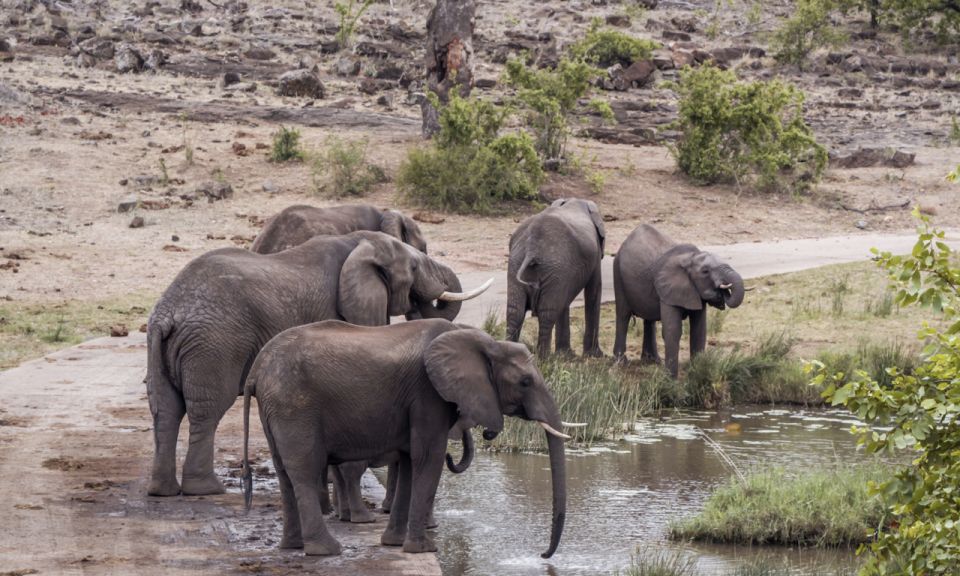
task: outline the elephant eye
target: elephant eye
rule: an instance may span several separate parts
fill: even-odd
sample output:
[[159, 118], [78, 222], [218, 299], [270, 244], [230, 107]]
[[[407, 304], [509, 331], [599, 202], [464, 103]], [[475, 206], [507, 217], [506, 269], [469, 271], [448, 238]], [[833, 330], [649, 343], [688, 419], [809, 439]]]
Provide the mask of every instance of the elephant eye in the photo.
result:
[[526, 388], [532, 386], [532, 378], [529, 376], [525, 376], [521, 379], [520, 383], [521, 387]]

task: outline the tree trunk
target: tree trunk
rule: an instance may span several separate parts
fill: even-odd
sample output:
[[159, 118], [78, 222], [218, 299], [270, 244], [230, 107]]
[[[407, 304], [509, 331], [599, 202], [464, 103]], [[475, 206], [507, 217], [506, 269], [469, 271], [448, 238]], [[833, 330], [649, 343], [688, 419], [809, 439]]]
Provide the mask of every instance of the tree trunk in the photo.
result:
[[[475, 0], [437, 0], [436, 4], [429, 14], [427, 22], [427, 39], [426, 56], [427, 88], [437, 96], [442, 104], [447, 103], [450, 89], [458, 86], [460, 95], [465, 97], [469, 95], [473, 85], [473, 48], [472, 39], [475, 22]], [[422, 98], [421, 105], [423, 120], [422, 132], [426, 139], [439, 131], [438, 112], [427, 98]]]

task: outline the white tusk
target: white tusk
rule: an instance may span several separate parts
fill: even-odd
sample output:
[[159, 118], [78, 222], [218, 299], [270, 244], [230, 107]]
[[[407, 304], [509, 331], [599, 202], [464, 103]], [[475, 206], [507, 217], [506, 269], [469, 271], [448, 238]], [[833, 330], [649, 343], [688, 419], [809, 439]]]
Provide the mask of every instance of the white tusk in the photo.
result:
[[448, 301], [452, 302], [469, 300], [478, 296], [484, 292], [492, 285], [494, 278], [491, 278], [483, 284], [477, 288], [468, 292], [464, 292], [460, 293], [456, 292], [444, 292], [436, 299], [443, 301]]
[[567, 440], [571, 439], [571, 437], [556, 430], [546, 423], [538, 420], [538, 424], [549, 434], [562, 439]]
[[744, 291], [751, 291], [755, 289], [756, 287], [754, 286], [750, 286], [752, 287], [746, 287], [745, 286]]
[[720, 289], [724, 290], [728, 290], [732, 288], [733, 285], [729, 283], [727, 284], [722, 284], [720, 285]]
[[563, 427], [572, 428], [580, 428], [585, 427], [589, 424], [587, 423], [575, 423], [561, 422], [561, 423]]

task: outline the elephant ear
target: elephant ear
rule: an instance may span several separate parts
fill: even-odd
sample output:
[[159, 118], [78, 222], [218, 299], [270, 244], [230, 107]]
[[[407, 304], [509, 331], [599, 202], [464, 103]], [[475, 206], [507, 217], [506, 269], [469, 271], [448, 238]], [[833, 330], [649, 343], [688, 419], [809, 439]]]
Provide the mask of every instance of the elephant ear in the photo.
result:
[[656, 290], [662, 303], [688, 310], [701, 310], [704, 304], [695, 285], [690, 276], [690, 268], [693, 262], [693, 254], [687, 252], [669, 255], [662, 262], [655, 276], [654, 282]]
[[603, 256], [605, 244], [605, 229], [602, 216], [598, 208], [594, 202], [590, 201], [586, 201], [588, 211], [599, 238], [601, 255], [601, 260]]
[[346, 259], [341, 269], [339, 279], [338, 312], [346, 321], [357, 325], [376, 326], [388, 324], [388, 313], [389, 291], [381, 273], [382, 257], [373, 243], [362, 239]]
[[427, 373], [434, 387], [444, 400], [457, 405], [459, 414], [458, 424], [463, 428], [471, 428], [478, 425], [496, 432], [502, 431], [504, 423], [498, 395], [492, 377], [491, 355], [495, 342], [488, 334], [476, 329], [466, 329], [446, 332], [432, 341], [423, 356]]

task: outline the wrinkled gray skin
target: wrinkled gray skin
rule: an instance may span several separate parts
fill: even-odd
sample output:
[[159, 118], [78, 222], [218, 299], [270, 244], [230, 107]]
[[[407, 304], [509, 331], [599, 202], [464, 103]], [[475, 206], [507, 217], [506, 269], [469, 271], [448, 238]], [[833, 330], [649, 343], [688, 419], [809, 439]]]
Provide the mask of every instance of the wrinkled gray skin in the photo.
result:
[[616, 307], [616, 335], [614, 354], [618, 359], [625, 356], [627, 328], [631, 318], [636, 315], [644, 320], [642, 358], [647, 361], [659, 362], [655, 330], [657, 321], [662, 321], [662, 333], [665, 346], [665, 363], [672, 376], [677, 378], [679, 349], [683, 320], [689, 318], [691, 357], [705, 350], [707, 331], [707, 304], [719, 309], [739, 307], [745, 295], [743, 279], [733, 268], [717, 259], [713, 254], [701, 251], [691, 244], [678, 244], [649, 225], [641, 225], [623, 242], [614, 262], [614, 276]]
[[601, 262], [605, 240], [605, 231], [601, 215], [593, 202], [577, 199], [560, 199], [540, 213], [525, 220], [511, 236], [508, 275], [507, 338], [513, 342], [519, 339], [526, 312], [530, 310], [539, 322], [538, 355], [549, 355], [551, 333], [556, 328], [556, 352], [570, 352], [570, 329], [569, 310], [571, 302], [583, 289], [585, 300], [585, 323], [583, 354], [589, 356], [602, 356], [598, 342], [601, 295]]
[[[221, 493], [225, 490], [213, 470], [214, 434], [219, 420], [242, 392], [243, 381], [260, 348], [271, 338], [287, 328], [326, 319], [341, 319], [360, 325], [386, 325], [390, 316], [408, 314], [420, 302], [429, 302], [451, 289], [444, 280], [454, 275], [450, 269], [389, 236], [378, 232], [355, 232], [345, 236], [316, 238], [279, 254], [263, 255], [236, 248], [217, 249], [190, 262], [161, 296], [148, 322], [148, 398], [154, 421], [155, 455], [148, 494], [168, 497], [181, 492], [194, 495]], [[189, 418], [189, 447], [183, 467], [182, 485], [176, 481], [176, 439], [184, 413]]]
[[269, 219], [255, 240], [251, 250], [258, 253], [267, 254], [276, 253], [301, 244], [318, 235], [331, 236], [341, 235], [360, 230], [379, 231], [392, 236], [424, 253], [428, 252], [426, 242], [416, 222], [409, 217], [395, 210], [381, 210], [369, 205], [346, 205], [324, 208], [320, 208], [307, 205], [294, 205], [288, 207]]
[[[252, 494], [252, 478], [246, 454], [251, 394], [257, 397], [261, 421], [271, 450], [283, 500], [283, 535], [280, 548], [303, 548], [307, 555], [340, 554], [341, 546], [327, 531], [319, 503], [320, 478], [325, 465], [360, 460], [379, 462], [399, 456], [398, 485], [389, 521], [380, 541], [387, 546], [402, 546], [405, 552], [433, 552], [437, 548], [425, 531], [427, 515], [432, 506], [443, 465], [449, 430], [455, 426], [465, 431], [474, 426], [484, 426], [486, 438], [502, 431], [505, 415], [545, 422], [558, 431], [562, 425], [556, 404], [531, 355], [522, 344], [496, 341], [482, 331], [435, 319], [371, 328], [330, 321], [292, 328], [277, 336], [263, 348], [250, 372], [244, 392], [244, 492], [248, 505]], [[566, 501], [564, 446], [561, 438], [548, 434], [553, 491], [553, 518], [550, 545], [544, 557], [554, 554], [562, 533]]]

